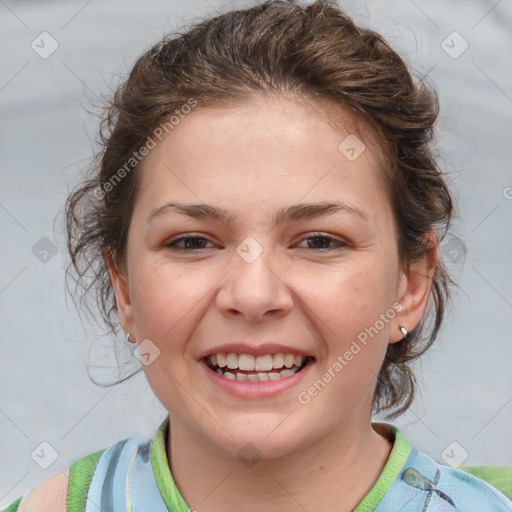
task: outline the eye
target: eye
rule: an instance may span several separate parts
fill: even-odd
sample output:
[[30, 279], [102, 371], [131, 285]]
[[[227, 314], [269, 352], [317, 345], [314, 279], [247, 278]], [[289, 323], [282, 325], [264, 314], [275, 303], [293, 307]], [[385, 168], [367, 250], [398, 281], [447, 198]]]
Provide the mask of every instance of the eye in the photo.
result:
[[[191, 235], [187, 235], [187, 236], [176, 239], [170, 242], [165, 244], [165, 246], [175, 251], [180, 252], [194, 252], [198, 250], [204, 249], [204, 242], [210, 242], [204, 237]], [[183, 241], [184, 247], [177, 245]]]
[[[195, 252], [209, 248], [204, 246], [210, 241], [204, 237], [191, 234], [171, 241], [165, 244], [165, 246], [177, 252]], [[321, 251], [327, 251], [341, 249], [348, 246], [348, 244], [342, 241], [320, 233], [315, 233], [303, 239], [303, 241], [308, 241], [308, 249], [317, 249]], [[329, 246], [333, 243], [337, 244], [337, 246]]]
[[[315, 233], [303, 239], [303, 241], [313, 241], [310, 243], [308, 242], [308, 248], [317, 249], [321, 251], [327, 251], [332, 250], [341, 249], [348, 246], [347, 243], [329, 236], [327, 236], [321, 233]], [[328, 247], [331, 242], [335, 243], [339, 246], [335, 247]]]

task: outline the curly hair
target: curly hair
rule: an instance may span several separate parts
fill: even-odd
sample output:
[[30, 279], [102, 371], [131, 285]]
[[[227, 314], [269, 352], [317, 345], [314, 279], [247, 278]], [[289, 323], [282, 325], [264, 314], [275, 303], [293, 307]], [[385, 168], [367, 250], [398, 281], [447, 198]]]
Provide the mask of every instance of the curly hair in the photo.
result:
[[[141, 56], [108, 103], [99, 129], [101, 146], [85, 178], [68, 196], [65, 209], [68, 247], [71, 259], [66, 276], [74, 275], [83, 303], [89, 292], [95, 292], [95, 307], [99, 307], [101, 318], [114, 338], [118, 331], [116, 301], [107, 270], [107, 259], [116, 267], [125, 265], [127, 236], [139, 182], [141, 149], [161, 125], [172, 129], [172, 116], [181, 117], [187, 105], [243, 104], [252, 98], [280, 95], [332, 106], [320, 110], [336, 122], [340, 106], [354, 123], [375, 134], [385, 162], [381, 176], [388, 192], [394, 214], [397, 245], [401, 268], [408, 270], [411, 263], [421, 260], [429, 250], [425, 241], [426, 234], [435, 233], [439, 241], [446, 235], [453, 212], [452, 198], [436, 161], [432, 145], [434, 124], [439, 113], [436, 91], [421, 79], [414, 79], [402, 59], [378, 33], [359, 27], [333, 2], [317, 1], [304, 8], [284, 0], [266, 2], [244, 10], [234, 10], [194, 24], [186, 32], [166, 36]], [[411, 363], [432, 345], [442, 322], [452, 280], [440, 258], [435, 269], [429, 303], [420, 323], [402, 340], [389, 346], [378, 378], [373, 400], [373, 411], [387, 411], [386, 417], [393, 418], [404, 412], [413, 402], [416, 381]]]

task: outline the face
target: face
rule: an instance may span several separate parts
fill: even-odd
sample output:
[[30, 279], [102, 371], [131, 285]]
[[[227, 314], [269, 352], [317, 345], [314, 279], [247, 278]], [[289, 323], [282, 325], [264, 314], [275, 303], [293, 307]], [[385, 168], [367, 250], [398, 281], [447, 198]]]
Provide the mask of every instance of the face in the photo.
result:
[[372, 395], [388, 344], [402, 339], [399, 324], [411, 330], [422, 316], [428, 291], [412, 274], [405, 276], [399, 267], [391, 205], [378, 175], [379, 149], [365, 138], [366, 148], [355, 160], [347, 142], [339, 146], [350, 133], [337, 131], [312, 109], [283, 98], [239, 107], [198, 108], [181, 121], [145, 158], [128, 238], [126, 271], [111, 271], [121, 323], [147, 354], [144, 370], [153, 391], [170, 413], [171, 421], [223, 450], [236, 451], [247, 442], [255, 444], [264, 456], [275, 456], [299, 449], [327, 435], [369, 428]]

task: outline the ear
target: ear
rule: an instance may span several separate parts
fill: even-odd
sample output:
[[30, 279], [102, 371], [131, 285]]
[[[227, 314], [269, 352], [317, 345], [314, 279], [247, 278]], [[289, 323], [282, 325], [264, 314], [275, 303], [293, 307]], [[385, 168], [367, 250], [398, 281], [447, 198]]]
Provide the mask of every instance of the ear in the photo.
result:
[[433, 280], [439, 259], [439, 245], [436, 233], [432, 232], [426, 235], [427, 247], [423, 260], [411, 264], [408, 273], [401, 272], [398, 290], [397, 302], [403, 307], [396, 315], [394, 319], [394, 326], [391, 333], [389, 343], [396, 343], [404, 337], [400, 330], [400, 326], [404, 327], [409, 331], [413, 330], [419, 323], [427, 306], [430, 293], [432, 289]]
[[126, 269], [114, 264], [111, 250], [107, 249], [104, 254], [104, 258], [107, 266], [111, 282], [112, 282], [116, 300], [118, 315], [120, 323], [125, 333], [131, 333], [131, 337], [130, 342], [135, 339], [133, 313], [133, 309], [130, 296], [128, 275]]

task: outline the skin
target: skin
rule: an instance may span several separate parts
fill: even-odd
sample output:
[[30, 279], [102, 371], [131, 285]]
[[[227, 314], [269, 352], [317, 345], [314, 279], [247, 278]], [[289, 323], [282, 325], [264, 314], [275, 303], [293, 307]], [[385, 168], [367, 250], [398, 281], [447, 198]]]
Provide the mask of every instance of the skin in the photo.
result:
[[[352, 510], [372, 487], [388, 459], [392, 445], [371, 421], [371, 403], [376, 381], [388, 344], [402, 339], [399, 325], [411, 330], [419, 323], [426, 306], [437, 256], [436, 238], [431, 236], [431, 251], [405, 275], [399, 265], [391, 204], [378, 174], [380, 149], [366, 137], [366, 150], [352, 163], [337, 148], [350, 132], [341, 133], [307, 104], [276, 97], [239, 106], [197, 107], [168, 134], [143, 160], [142, 177], [129, 230], [126, 268], [108, 267], [116, 295], [120, 324], [137, 344], [148, 338], [161, 352], [144, 370], [154, 393], [170, 413], [170, 429], [167, 452], [171, 472], [187, 504], [203, 512], [237, 510], [250, 504], [250, 511]], [[242, 340], [257, 346], [270, 340], [307, 351], [317, 360], [299, 386], [271, 398], [247, 400], [229, 395], [210, 382], [198, 361], [199, 355], [217, 345]], [[369, 328], [398, 302], [402, 308], [306, 406], [296, 399], [325, 373], [365, 328]], [[340, 200], [365, 212], [368, 220], [343, 212], [277, 225], [273, 221], [274, 212], [292, 204]], [[207, 204], [222, 207], [238, 217], [230, 227], [219, 220], [190, 218], [171, 210], [147, 223], [149, 212], [169, 202]], [[264, 251], [253, 263], [247, 263], [235, 250], [248, 235], [254, 238]], [[244, 466], [236, 454], [248, 441], [256, 446], [262, 458], [252, 467]], [[185, 254], [167, 245], [187, 233], [206, 238]], [[316, 233], [332, 238], [327, 247], [309, 237]]]
[[58, 472], [47, 478], [24, 495], [18, 508], [18, 512], [66, 512], [66, 508], [69, 474], [69, 467], [63, 470]]

